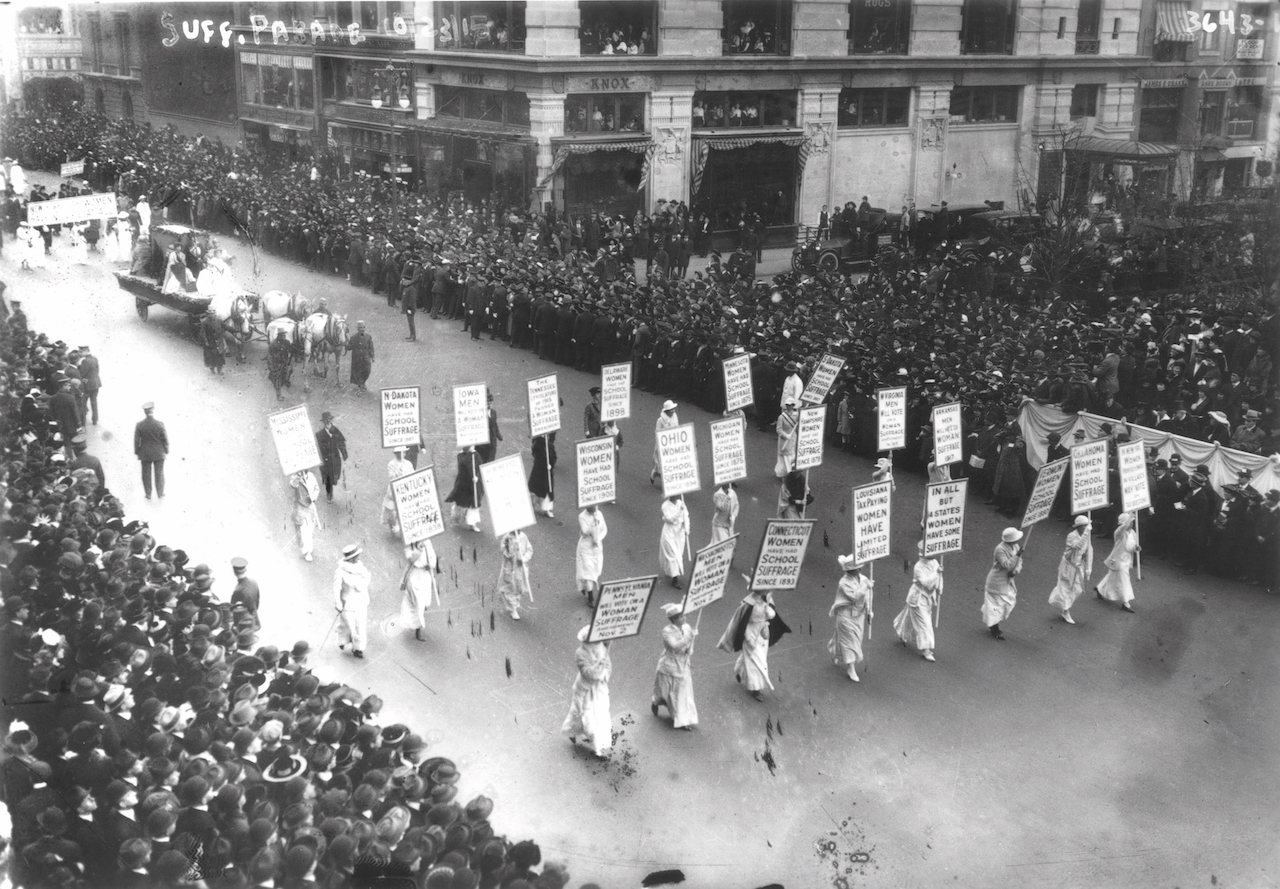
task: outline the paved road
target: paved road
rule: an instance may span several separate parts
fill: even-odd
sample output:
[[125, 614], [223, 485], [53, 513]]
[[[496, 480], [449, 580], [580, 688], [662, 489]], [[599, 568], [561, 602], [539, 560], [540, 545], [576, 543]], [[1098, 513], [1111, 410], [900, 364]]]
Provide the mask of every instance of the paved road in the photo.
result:
[[[707, 609], [694, 665], [701, 724], [695, 733], [676, 732], [647, 713], [661, 617], [652, 609], [643, 636], [613, 645], [615, 756], [606, 766], [572, 750], [559, 731], [573, 676], [574, 634], [589, 616], [573, 582], [574, 511], [563, 496], [556, 517], [531, 528], [535, 601], [518, 627], [493, 610], [496, 547], [491, 535], [452, 528], [434, 542], [444, 568], [443, 609], [432, 612], [423, 644], [397, 626], [399, 549], [378, 519], [387, 455], [378, 449], [376, 399], [330, 379], [290, 390], [290, 402], [337, 413], [353, 452], [337, 503], [325, 507], [315, 563], [300, 560], [265, 416], [279, 406], [266, 381], [263, 344], [251, 346], [249, 363], [211, 378], [181, 316], [157, 307], [144, 324], [100, 257], [73, 269], [59, 255], [43, 270], [19, 273], [6, 250], [0, 268], [37, 328], [72, 344], [91, 343], [102, 359], [102, 423], [89, 434], [113, 488], [158, 536], [215, 566], [216, 589], [230, 592], [230, 557], [244, 554], [262, 585], [265, 641], [313, 640], [323, 671], [385, 699], [388, 718], [408, 722], [460, 766], [462, 798], [483, 792], [496, 799], [495, 828], [515, 838], [537, 838], [545, 857], [567, 861], [576, 885], [635, 886], [652, 869], [682, 867], [690, 886], [1113, 886], [1272, 885], [1278, 870], [1280, 767], [1276, 601], [1251, 588], [1183, 577], [1159, 561], [1148, 566], [1132, 616], [1090, 600], [1076, 608], [1077, 627], [1064, 625], [1047, 605], [1064, 525], [1037, 530], [1005, 643], [992, 642], [979, 623], [980, 586], [1002, 522], [972, 497], [964, 553], [949, 555], [936, 665], [895, 646], [890, 624], [907, 591], [902, 559], [913, 552], [922, 480], [899, 478], [893, 557], [878, 563], [877, 621], [864, 682], [854, 685], [829, 663], [827, 612], [839, 574], [834, 558], [849, 534], [848, 485], [869, 481], [869, 462], [834, 452], [813, 476], [818, 527], [805, 564], [803, 590], [778, 597], [793, 631], [770, 654], [776, 693], [756, 704], [733, 682], [730, 657], [713, 647], [745, 585], [734, 579], [726, 600]], [[591, 378], [486, 339], [474, 343], [452, 322], [422, 320], [418, 344], [405, 343], [401, 323], [380, 298], [267, 256], [253, 288], [299, 290], [368, 323], [379, 350], [372, 385], [423, 385], [432, 454], [446, 490], [454, 478], [448, 399], [451, 385], [485, 379], [496, 392], [504, 439], [498, 454], [529, 453], [522, 398], [524, 380], [556, 369], [565, 402], [561, 454], [566, 460]], [[646, 480], [659, 397], [635, 392], [616, 507], [607, 508], [606, 578], [655, 573], [660, 495]], [[363, 540], [375, 577], [369, 658], [357, 662], [338, 653], [329, 632], [332, 566], [343, 544]], [[167, 499], [144, 502], [128, 442], [145, 400], [154, 400], [173, 442]], [[742, 485], [742, 565], [753, 555], [775, 499], [771, 438], [751, 431], [747, 454], [755, 479]], [[695, 547], [709, 538], [710, 494], [690, 496]], [[682, 406], [681, 420], [698, 422], [705, 443], [706, 414]], [[559, 478], [565, 494], [573, 488], [565, 463]]]

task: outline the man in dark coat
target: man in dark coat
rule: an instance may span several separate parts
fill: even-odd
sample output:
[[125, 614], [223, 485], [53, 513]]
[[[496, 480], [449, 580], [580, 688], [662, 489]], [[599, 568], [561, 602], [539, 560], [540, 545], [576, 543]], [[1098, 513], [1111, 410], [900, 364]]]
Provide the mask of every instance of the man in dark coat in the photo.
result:
[[575, 318], [573, 333], [575, 358], [574, 367], [579, 370], [589, 370], [592, 359], [592, 335], [596, 319], [590, 303], [582, 303], [581, 310]]
[[1180, 563], [1187, 574], [1197, 574], [1201, 566], [1213, 519], [1217, 511], [1217, 497], [1208, 484], [1207, 476], [1197, 470], [1191, 477], [1189, 490], [1175, 508], [1178, 510], [1180, 534], [1180, 552], [1186, 561]]
[[[365, 322], [357, 320], [357, 332], [349, 339], [348, 346], [351, 353], [351, 382], [362, 390], [366, 389], [366, 382], [371, 372], [371, 368], [375, 358], [375, 351], [373, 339], [367, 332]], [[404, 297], [407, 306], [409, 298], [407, 292]]]
[[402, 296], [401, 288], [402, 270], [401, 262], [402, 254], [389, 249], [383, 265], [383, 281], [386, 288], [388, 306], [394, 307], [396, 303]]
[[97, 425], [99, 416], [98, 407], [98, 393], [101, 387], [100, 368], [98, 359], [91, 354], [88, 346], [81, 346], [80, 350], [81, 356], [78, 367], [84, 386], [86, 396], [91, 412], [91, 425]]
[[71, 391], [71, 380], [62, 377], [58, 390], [49, 400], [49, 412], [51, 419], [57, 423], [68, 458], [73, 457], [72, 440], [81, 428], [81, 417], [78, 403]]
[[317, 445], [321, 460], [321, 473], [328, 501], [333, 502], [333, 486], [340, 480], [342, 472], [342, 463], [348, 456], [344, 435], [333, 425], [334, 415], [326, 410], [322, 415], [322, 428], [316, 432]]
[[510, 348], [528, 348], [530, 333], [534, 309], [534, 304], [527, 290], [523, 287], [518, 287], [514, 292], [511, 303], [511, 335]]
[[153, 402], [148, 402], [143, 405], [145, 417], [135, 425], [134, 445], [135, 455], [141, 463], [141, 471], [145, 499], [151, 499], [153, 473], [156, 494], [163, 499], [165, 486], [164, 465], [169, 448], [165, 426], [153, 416], [155, 406]]
[[555, 353], [555, 337], [558, 320], [558, 310], [551, 298], [543, 297], [534, 317], [534, 322], [538, 357], [543, 360], [553, 360]]
[[556, 311], [555, 342], [555, 362], [560, 365], [571, 365], [573, 361], [573, 333], [576, 320], [576, 314], [566, 297]]

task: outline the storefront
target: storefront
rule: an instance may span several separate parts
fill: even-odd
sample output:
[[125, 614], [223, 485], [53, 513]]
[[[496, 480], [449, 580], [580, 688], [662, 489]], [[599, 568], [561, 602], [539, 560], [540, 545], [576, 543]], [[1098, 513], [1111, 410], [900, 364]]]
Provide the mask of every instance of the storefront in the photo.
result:
[[803, 171], [808, 145], [803, 133], [792, 131], [767, 133], [759, 132], [730, 137], [705, 136], [695, 133], [693, 141], [692, 180], [693, 210], [709, 213], [714, 231], [736, 230], [742, 218], [758, 215], [767, 227], [794, 225], [799, 181]]
[[1174, 168], [1178, 155], [1176, 147], [1170, 145], [1086, 136], [1067, 141], [1063, 191], [1064, 203], [1068, 208], [1082, 209], [1086, 207], [1092, 212], [1104, 210], [1116, 212], [1127, 218], [1148, 213], [1151, 209], [1168, 201], [1172, 192]]
[[461, 192], [466, 201], [475, 204], [485, 201], [500, 207], [526, 207], [533, 182], [535, 157], [533, 141], [526, 135], [518, 133], [497, 133], [489, 134], [458, 132], [433, 125], [420, 133], [418, 157], [424, 187], [431, 192], [443, 194]]
[[287, 164], [304, 162], [314, 155], [314, 131], [309, 127], [292, 124], [275, 123], [242, 117], [241, 121], [246, 146], [254, 146], [263, 151], [271, 162]]
[[359, 172], [385, 179], [391, 178], [394, 164], [400, 179], [406, 186], [413, 187], [418, 180], [417, 147], [417, 132], [410, 128], [372, 128], [367, 125], [357, 125], [347, 122], [336, 122], [328, 125], [327, 138], [331, 140], [329, 148], [339, 156], [344, 176]]
[[647, 209], [646, 194], [654, 145], [647, 135], [637, 134], [628, 138], [617, 136], [553, 139], [554, 154], [551, 168], [543, 178], [542, 185], [553, 184], [552, 201], [561, 212], [574, 217], [596, 212], [616, 217], [632, 218], [637, 212]]

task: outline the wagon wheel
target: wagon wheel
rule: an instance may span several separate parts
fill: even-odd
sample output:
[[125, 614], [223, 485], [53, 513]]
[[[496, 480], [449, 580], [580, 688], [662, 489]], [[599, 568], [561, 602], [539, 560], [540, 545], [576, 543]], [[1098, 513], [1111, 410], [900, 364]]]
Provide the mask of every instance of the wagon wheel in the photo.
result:
[[140, 298], [136, 298], [135, 301], [136, 310], [139, 317], [144, 321], [148, 319], [150, 303]]

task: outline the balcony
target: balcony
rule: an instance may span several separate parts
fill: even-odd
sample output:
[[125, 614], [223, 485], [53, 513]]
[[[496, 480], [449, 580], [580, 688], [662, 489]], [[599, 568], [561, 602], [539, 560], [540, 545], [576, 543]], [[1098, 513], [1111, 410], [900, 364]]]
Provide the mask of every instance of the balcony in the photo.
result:
[[1251, 120], [1228, 120], [1226, 123], [1226, 137], [1233, 139], [1249, 139], [1253, 137], [1255, 121]]
[[1074, 53], [1077, 55], [1095, 55], [1099, 54], [1101, 41], [1097, 38], [1077, 38], [1075, 41], [1075, 48]]

